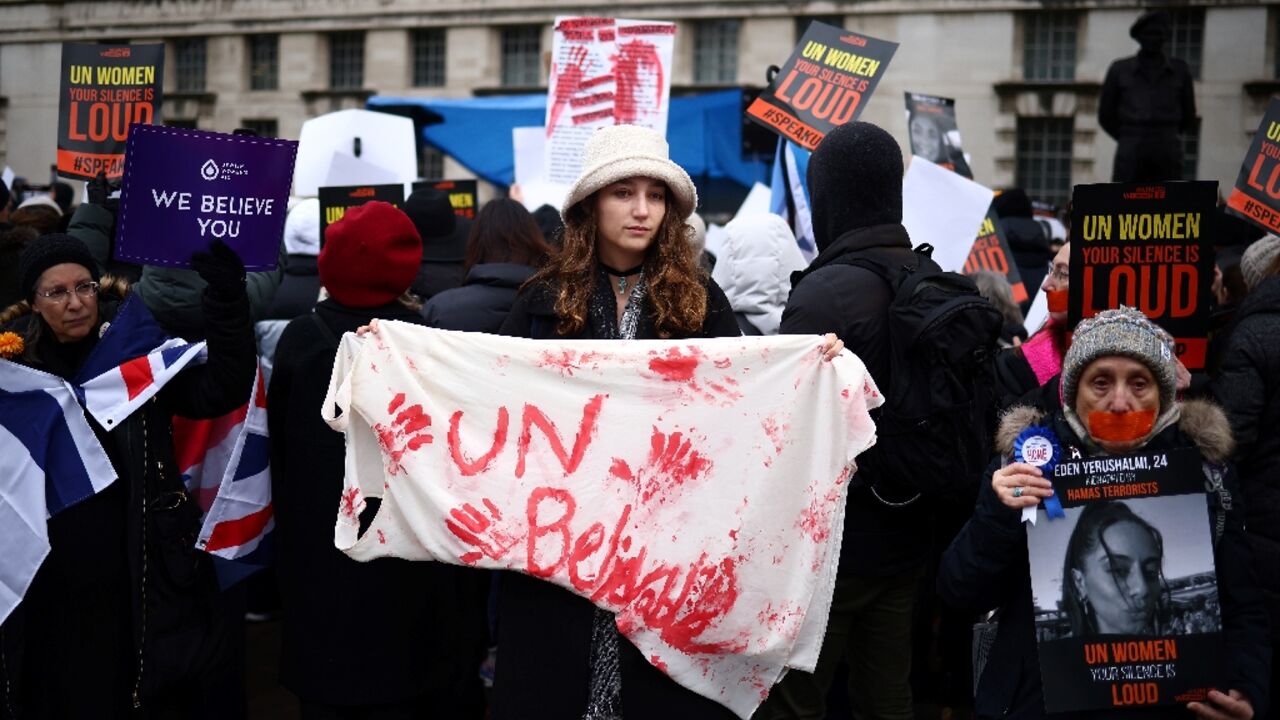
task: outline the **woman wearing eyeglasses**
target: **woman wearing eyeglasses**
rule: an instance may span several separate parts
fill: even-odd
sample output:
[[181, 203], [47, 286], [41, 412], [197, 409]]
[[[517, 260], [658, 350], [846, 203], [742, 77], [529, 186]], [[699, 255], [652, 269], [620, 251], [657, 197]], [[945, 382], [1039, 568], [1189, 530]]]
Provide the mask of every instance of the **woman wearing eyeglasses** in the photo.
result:
[[1047, 386], [1049, 395], [1056, 391], [1056, 383], [1051, 383], [1061, 371], [1062, 361], [1069, 345], [1069, 334], [1067, 330], [1067, 301], [1069, 282], [1070, 243], [1065, 243], [1049, 263], [1041, 286], [1048, 303], [1048, 319], [1028, 340], [1015, 347], [1004, 350], [997, 357], [997, 379], [1006, 405], [1016, 404], [1020, 400], [1032, 401], [1028, 396]]
[[[173, 417], [209, 418], [227, 414], [249, 398], [256, 370], [255, 346], [241, 261], [228, 246], [216, 241], [210, 252], [193, 255], [192, 266], [207, 283], [202, 305], [208, 330], [206, 363], [188, 366], [153, 397], [109, 430], [85, 415], [117, 478], [104, 489], [58, 512], [47, 521], [49, 550], [21, 600], [0, 629], [0, 706], [16, 717], [126, 717], [139, 713], [159, 717], [230, 717], [244, 714], [234, 703], [231, 649], [210, 558], [193, 547], [202, 513], [185, 489], [174, 458]], [[20, 291], [26, 300], [0, 313], [0, 330], [18, 334], [22, 343], [7, 342], [14, 363], [77, 383], [128, 292], [124, 282], [103, 276], [83, 242], [67, 235], [48, 235], [29, 242], [19, 261]], [[46, 487], [57, 487], [62, 467], [76, 467], [76, 447], [53, 439], [50, 453], [65, 464], [46, 463]], [[31, 404], [17, 407], [12, 395], [1, 393], [0, 413], [33, 413]], [[0, 362], [0, 379], [24, 378], [24, 370]], [[16, 452], [0, 458], [0, 474], [15, 471]], [[37, 552], [31, 547], [9, 547], [6, 553]]]

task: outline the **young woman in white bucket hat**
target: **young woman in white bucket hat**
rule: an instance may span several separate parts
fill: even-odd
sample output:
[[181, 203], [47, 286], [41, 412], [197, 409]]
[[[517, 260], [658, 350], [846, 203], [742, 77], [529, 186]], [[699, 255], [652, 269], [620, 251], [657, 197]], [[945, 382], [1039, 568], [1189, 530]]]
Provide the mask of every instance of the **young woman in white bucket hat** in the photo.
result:
[[[560, 210], [565, 223], [562, 250], [524, 288], [502, 329], [503, 334], [539, 339], [683, 339], [740, 335], [739, 327], [725, 294], [699, 266], [689, 239], [693, 229], [685, 223], [697, 205], [697, 192], [687, 172], [669, 159], [667, 141], [653, 130], [625, 125], [598, 129], [585, 146], [583, 169]], [[499, 651], [494, 688], [493, 719], [612, 720], [618, 718], [734, 718], [726, 708], [675, 683], [652, 665], [617, 631], [612, 613], [597, 609], [590, 601], [550, 583], [508, 571], [500, 577], [498, 612]], [[831, 334], [823, 341], [827, 359], [838, 356], [844, 345]]]

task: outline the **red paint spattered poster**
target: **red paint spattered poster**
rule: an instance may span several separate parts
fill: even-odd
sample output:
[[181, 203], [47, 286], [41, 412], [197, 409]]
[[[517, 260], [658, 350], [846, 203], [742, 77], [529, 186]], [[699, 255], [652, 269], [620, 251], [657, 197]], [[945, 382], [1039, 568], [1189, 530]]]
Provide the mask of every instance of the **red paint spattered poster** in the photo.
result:
[[596, 128], [617, 124], [641, 125], [665, 135], [670, 91], [670, 73], [676, 27], [674, 23], [594, 17], [558, 17], [555, 24], [545, 126], [547, 135], [545, 166], [550, 182], [571, 184], [580, 173], [582, 147]]
[[[838, 564], [848, 479], [855, 457], [875, 440], [869, 411], [883, 401], [861, 362], [850, 353], [822, 362], [816, 337], [790, 336], [681, 341], [542, 342], [384, 322], [377, 334], [362, 340], [350, 333], [342, 340], [323, 413], [331, 426], [347, 433], [347, 475], [335, 535], [337, 547], [358, 561], [387, 556], [518, 571], [554, 583], [616, 614], [617, 628], [650, 662], [680, 684], [748, 718], [788, 667], [812, 672], [821, 646]], [[381, 500], [377, 510], [362, 518], [369, 497]], [[474, 392], [475, 377], [485, 377], [486, 392]]]

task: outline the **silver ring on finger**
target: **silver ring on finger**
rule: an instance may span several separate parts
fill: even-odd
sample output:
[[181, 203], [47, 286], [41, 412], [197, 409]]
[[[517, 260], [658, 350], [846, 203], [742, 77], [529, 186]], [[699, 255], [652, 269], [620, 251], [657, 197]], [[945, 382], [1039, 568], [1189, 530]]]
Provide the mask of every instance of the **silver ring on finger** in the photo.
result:
[[1013, 488], [1012, 497], [1017, 498], [1021, 497], [1023, 494], [1023, 486], [1018, 486]]

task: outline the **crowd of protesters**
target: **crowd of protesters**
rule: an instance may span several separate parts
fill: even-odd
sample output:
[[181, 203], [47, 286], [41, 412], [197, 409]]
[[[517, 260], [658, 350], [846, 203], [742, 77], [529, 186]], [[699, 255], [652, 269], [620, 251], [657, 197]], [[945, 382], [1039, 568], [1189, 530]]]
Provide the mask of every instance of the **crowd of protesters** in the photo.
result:
[[[192, 257], [190, 269], [126, 266], [112, 260], [116, 207], [104, 177], [89, 183], [86, 202], [72, 209], [70, 190], [24, 191], [0, 186], [0, 326], [25, 340], [17, 363], [67, 379], [75, 377], [127, 297], [137, 297], [170, 336], [208, 341], [208, 362], [187, 369], [130, 422], [109, 430], [93, 423], [120, 481], [49, 521], [50, 552], [24, 599], [0, 631], [0, 716], [7, 718], [245, 717], [243, 595], [219, 589], [208, 559], [190, 545], [200, 520], [172, 458], [172, 416], [211, 417], [227, 412], [250, 394], [258, 355], [266, 375], [276, 533], [274, 573], [283, 627], [281, 683], [298, 698], [303, 718], [703, 718], [727, 716], [727, 710], [673, 683], [618, 634], [612, 615], [571, 593], [529, 576], [393, 558], [358, 564], [333, 547], [333, 525], [344, 473], [344, 439], [321, 421], [320, 409], [341, 336], [384, 320], [537, 339], [614, 340], [788, 334], [820, 334], [828, 358], [848, 347], [884, 389], [892, 382], [893, 288], [856, 259], [871, 255], [890, 265], [916, 262], [902, 218], [903, 157], [897, 141], [876, 125], [852, 122], [829, 133], [810, 159], [808, 179], [818, 257], [806, 265], [788, 223], [776, 216], [736, 218], [714, 256], [706, 252], [695, 187], [654, 132], [624, 125], [601, 131], [588, 144], [582, 173], [561, 208], [530, 212], [512, 198], [492, 199], [471, 222], [457, 218], [439, 190], [416, 190], [400, 209], [376, 201], [350, 210], [319, 237], [319, 203], [300, 199], [287, 215], [278, 270], [253, 273], [221, 242]], [[1135, 310], [1120, 309], [1068, 328], [1069, 240], [1035, 219], [1027, 195], [1015, 187], [995, 203], [1021, 276], [1048, 298], [1048, 319], [1029, 328], [1002, 275], [981, 273], [974, 283], [999, 314], [994, 376], [992, 461], [965, 503], [904, 499], [901, 480], [864, 469], [849, 491], [839, 567], [824, 643], [814, 673], [788, 672], [756, 714], [760, 718], [826, 718], [833, 685], [859, 718], [911, 718], [922, 695], [986, 718], [1044, 716], [1021, 510], [1049, 497], [1051, 485], [1035, 467], [1011, 461], [1013, 437], [1036, 422], [1095, 456], [1145, 448], [1192, 448], [1219, 471], [1207, 476], [1230, 683], [1189, 708], [1203, 718], [1265, 717], [1274, 687], [1269, 642], [1280, 636], [1280, 239], [1223, 214], [1216, 218], [1215, 328], [1208, 369], [1191, 377], [1168, 352], [1170, 337]], [[999, 629], [973, 695], [968, 694], [968, 624], [999, 608]], [[1151, 412], [1154, 423], [1132, 438], [1105, 436], [1090, 425], [1091, 413]], [[959, 680], [941, 681], [926, 666], [940, 659]]]

